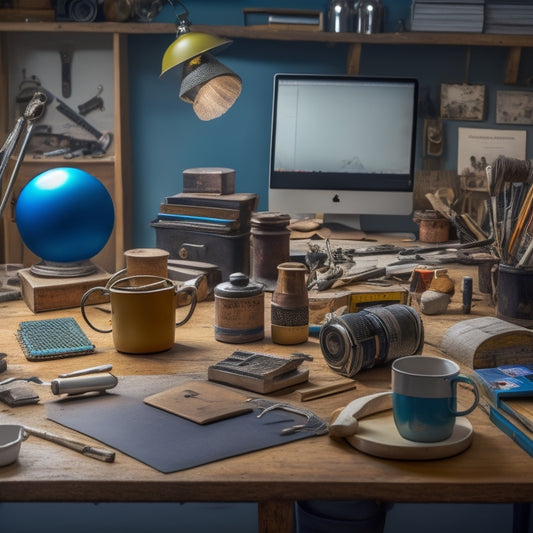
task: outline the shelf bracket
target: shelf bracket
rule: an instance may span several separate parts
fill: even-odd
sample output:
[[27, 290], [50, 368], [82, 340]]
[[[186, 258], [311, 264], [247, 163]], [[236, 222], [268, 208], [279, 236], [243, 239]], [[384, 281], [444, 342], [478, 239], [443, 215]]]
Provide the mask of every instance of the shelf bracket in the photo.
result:
[[347, 74], [352, 75], [359, 75], [362, 47], [362, 43], [353, 43], [349, 45], [348, 54], [346, 68]]
[[522, 48], [518, 46], [510, 47], [507, 60], [505, 71], [505, 84], [516, 84], [518, 79], [519, 65], [520, 67], [521, 52]]

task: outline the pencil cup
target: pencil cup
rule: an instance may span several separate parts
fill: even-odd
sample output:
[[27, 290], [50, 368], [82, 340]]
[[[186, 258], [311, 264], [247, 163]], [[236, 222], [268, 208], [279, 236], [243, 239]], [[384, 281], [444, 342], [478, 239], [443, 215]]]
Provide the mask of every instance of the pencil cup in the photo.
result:
[[[459, 366], [453, 361], [439, 357], [427, 356], [408, 356], [394, 360], [392, 367], [392, 392], [393, 416], [395, 424], [401, 436], [407, 440], [419, 442], [437, 442], [445, 440], [452, 436], [457, 416], [464, 416], [473, 411], [478, 404], [479, 398], [478, 390], [475, 384], [469, 377], [461, 375]], [[462, 411], [457, 410], [457, 383], [465, 383], [470, 385], [475, 398], [469, 408]]]
[[498, 271], [497, 292], [497, 316], [502, 319], [527, 328], [533, 328], [533, 269], [529, 268], [518, 268], [500, 263]]

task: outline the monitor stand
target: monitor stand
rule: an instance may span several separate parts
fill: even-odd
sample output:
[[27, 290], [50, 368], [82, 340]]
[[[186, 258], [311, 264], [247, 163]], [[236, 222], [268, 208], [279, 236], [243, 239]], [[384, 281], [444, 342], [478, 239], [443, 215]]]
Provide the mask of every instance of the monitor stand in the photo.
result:
[[361, 221], [359, 215], [347, 214], [323, 214], [323, 222], [324, 226], [328, 227], [332, 227], [333, 225], [339, 229], [343, 229], [342, 226], [347, 231], [351, 230], [356, 231], [362, 231], [361, 226]]
[[[324, 214], [323, 219], [324, 226], [339, 232], [361, 232], [367, 234], [402, 240], [413, 241], [417, 239], [416, 232], [416, 226], [409, 216], [395, 215], [367, 215], [363, 216], [352, 214]], [[399, 230], [392, 228], [400, 228]]]

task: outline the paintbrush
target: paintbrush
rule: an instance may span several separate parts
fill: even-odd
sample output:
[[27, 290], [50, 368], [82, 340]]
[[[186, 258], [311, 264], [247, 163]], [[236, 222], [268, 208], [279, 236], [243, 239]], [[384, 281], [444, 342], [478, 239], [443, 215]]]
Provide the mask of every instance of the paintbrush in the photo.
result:
[[24, 430], [26, 434], [35, 436], [53, 443], [66, 447], [84, 455], [104, 462], [113, 462], [115, 458], [115, 452], [105, 449], [96, 447], [68, 438], [60, 436], [55, 434], [30, 427], [24, 426]]

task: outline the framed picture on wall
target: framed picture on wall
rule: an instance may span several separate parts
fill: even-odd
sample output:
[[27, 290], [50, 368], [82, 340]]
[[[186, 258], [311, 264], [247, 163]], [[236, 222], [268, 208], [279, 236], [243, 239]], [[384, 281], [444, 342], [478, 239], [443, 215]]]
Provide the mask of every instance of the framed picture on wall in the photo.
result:
[[501, 124], [512, 124], [529, 125], [533, 124], [533, 91], [518, 91], [498, 90], [496, 93], [496, 123]]
[[471, 128], [458, 128], [458, 160], [457, 169], [459, 174], [463, 176], [485, 176], [485, 172], [486, 166], [491, 164], [499, 156], [504, 154], [508, 157], [524, 160], [526, 156], [526, 130], [514, 130]]
[[455, 120], [464, 120], [479, 121], [483, 120], [485, 112], [485, 85], [457, 84], [443, 84], [441, 86], [440, 113], [442, 119]]

